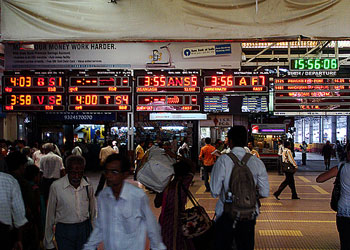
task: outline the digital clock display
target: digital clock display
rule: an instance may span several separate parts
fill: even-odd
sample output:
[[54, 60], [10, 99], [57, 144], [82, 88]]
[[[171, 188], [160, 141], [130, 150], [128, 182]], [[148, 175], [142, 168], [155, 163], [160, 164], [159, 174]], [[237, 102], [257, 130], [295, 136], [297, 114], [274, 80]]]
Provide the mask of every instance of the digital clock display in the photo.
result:
[[68, 111], [131, 111], [131, 104], [130, 106], [131, 99], [130, 95], [107, 95], [89, 94], [84, 95], [69, 95], [69, 102]]
[[4, 92], [11, 93], [21, 93], [36, 92], [43, 93], [47, 92], [64, 93], [64, 86], [65, 82], [63, 77], [50, 77], [32, 76], [21, 75], [17, 76], [4, 76]]
[[198, 104], [197, 95], [158, 95], [154, 96], [138, 95], [137, 98], [137, 108], [136, 106], [137, 111], [200, 111], [200, 107]]
[[283, 111], [287, 112], [298, 111], [348, 111], [350, 107], [350, 79], [346, 78], [290, 78], [286, 79], [274, 79], [274, 109], [276, 112]]
[[4, 111], [64, 111], [65, 109], [63, 98], [62, 94], [47, 95], [25, 94], [12, 94], [10, 95], [6, 95], [5, 98]]
[[323, 58], [319, 59], [313, 58], [292, 58], [294, 59], [290, 59], [290, 70], [295, 71], [308, 71], [329, 70], [338, 70], [339, 68], [339, 60], [335, 58]]
[[80, 93], [84, 92], [85, 93], [112, 93], [110, 92], [117, 93], [121, 93], [119, 92], [127, 93], [131, 92], [130, 80], [128, 76], [123, 77], [121, 76], [113, 76], [107, 77], [103, 76], [99, 77], [81, 76], [83, 77], [69, 77], [69, 85], [68, 92], [71, 93], [77, 92]]
[[218, 74], [213, 75], [204, 77], [204, 87], [203, 92], [208, 93], [223, 93], [234, 92], [239, 93], [260, 92], [268, 92], [267, 79], [265, 75], [247, 76], [239, 76], [231, 75], [223, 74], [225, 75]]

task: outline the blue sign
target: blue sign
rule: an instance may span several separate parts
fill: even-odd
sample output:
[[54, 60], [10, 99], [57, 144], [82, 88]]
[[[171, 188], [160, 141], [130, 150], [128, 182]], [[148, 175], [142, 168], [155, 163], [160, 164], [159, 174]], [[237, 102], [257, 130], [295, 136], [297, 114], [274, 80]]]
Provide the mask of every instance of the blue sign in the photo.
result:
[[191, 52], [189, 49], [186, 49], [184, 52], [185, 57], [186, 56], [190, 56]]
[[221, 44], [219, 45], [215, 45], [215, 54], [218, 55], [230, 54], [232, 53], [231, 48], [231, 44]]

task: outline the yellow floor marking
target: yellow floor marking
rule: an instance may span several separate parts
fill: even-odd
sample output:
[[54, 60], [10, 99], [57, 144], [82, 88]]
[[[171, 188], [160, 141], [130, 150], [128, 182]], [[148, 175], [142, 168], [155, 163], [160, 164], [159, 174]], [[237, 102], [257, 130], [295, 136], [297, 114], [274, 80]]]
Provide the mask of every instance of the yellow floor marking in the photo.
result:
[[267, 213], [295, 213], [312, 213], [329, 214], [336, 214], [336, 212], [332, 211], [292, 211], [276, 210], [262, 210], [262, 212]]
[[265, 203], [261, 203], [262, 206], [269, 206], [267, 205], [274, 206], [282, 206], [282, 203], [275, 203], [277, 202], [273, 203], [267, 203], [269, 202]]
[[301, 176], [297, 176], [298, 178], [306, 183], [309, 183], [312, 182], [305, 177]]
[[[320, 195], [320, 193], [319, 192], [315, 193], [317, 192], [312, 193], [308, 193], [298, 192], [298, 196], [299, 194], [302, 195], [300, 194], [314, 195]], [[280, 195], [290, 195], [293, 193], [286, 192], [284, 192]], [[270, 191], [272, 192], [271, 195], [272, 195], [273, 192], [271, 191], [275, 191], [273, 190]]]
[[322, 188], [317, 185], [311, 185], [315, 190], [322, 194], [329, 194], [329, 192], [328, 192]]
[[[201, 186], [200, 187], [196, 192], [195, 194], [205, 194], [205, 189], [207, 188], [203, 185]], [[210, 192], [207, 193], [210, 194]]]
[[287, 236], [298, 237], [302, 237], [303, 235], [301, 231], [299, 230], [259, 230], [259, 235], [262, 236]]
[[318, 249], [314, 248], [255, 248], [255, 250], [336, 250], [338, 249], [329, 248], [325, 249], [327, 248], [316, 248]]
[[[296, 187], [299, 187], [297, 186], [302, 187], [309, 187], [314, 185], [308, 184], [295, 184]], [[270, 186], [278, 186], [281, 184], [270, 184]]]
[[[330, 196], [329, 198], [313, 198], [299, 197], [303, 200], [330, 200]], [[278, 197], [283, 200], [287, 200], [289, 199], [291, 200], [290, 196], [286, 197], [285, 198], [282, 194], [281, 196]], [[270, 200], [275, 200], [275, 198], [271, 197], [267, 198], [264, 198]]]
[[274, 222], [279, 223], [277, 222], [284, 223], [336, 223], [335, 219], [334, 221], [328, 221], [312, 220], [257, 220], [257, 222]]

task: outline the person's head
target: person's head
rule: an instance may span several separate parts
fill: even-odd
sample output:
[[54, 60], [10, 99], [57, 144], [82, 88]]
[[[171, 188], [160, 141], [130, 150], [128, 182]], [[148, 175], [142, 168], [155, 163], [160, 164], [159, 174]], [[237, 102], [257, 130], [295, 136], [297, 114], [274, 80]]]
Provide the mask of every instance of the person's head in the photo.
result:
[[220, 147], [222, 143], [223, 142], [219, 139], [218, 138], [215, 142], [215, 144], [216, 148]]
[[185, 161], [180, 161], [173, 164], [174, 172], [176, 178], [180, 178], [189, 174], [191, 170], [191, 167], [189, 163]]
[[174, 135], [172, 139], [174, 140], [177, 140], [177, 137], [175, 136]]
[[248, 142], [248, 144], [247, 145], [250, 150], [254, 149], [253, 148], [253, 143], [252, 142]]
[[139, 144], [143, 147], [145, 144], [145, 140], [141, 140]]
[[109, 140], [111, 139], [107, 140], [107, 146], [113, 146], [113, 140]]
[[336, 140], [336, 144], [340, 144], [340, 141], [338, 140]]
[[205, 143], [207, 144], [211, 144], [211, 138], [207, 137], [206, 139], [205, 137]]
[[120, 154], [113, 154], [108, 156], [105, 162], [105, 174], [107, 182], [107, 186], [111, 187], [113, 191], [114, 190], [122, 185], [124, 179], [129, 175], [130, 167], [130, 163], [127, 157], [124, 156]]
[[45, 154], [47, 154], [54, 151], [55, 149], [54, 145], [51, 143], [45, 143], [43, 146], [44, 155]]
[[171, 150], [171, 143], [169, 141], [165, 141], [163, 145], [163, 149], [166, 151]]
[[39, 168], [35, 165], [29, 165], [25, 167], [24, 176], [24, 177], [27, 181], [31, 181], [35, 183], [35, 184], [39, 184], [40, 180], [40, 172]]
[[290, 149], [291, 147], [291, 143], [289, 141], [285, 141], [284, 143], [284, 147]]
[[228, 145], [229, 144], [229, 140], [227, 136], [226, 135], [224, 142], [225, 145]]
[[304, 142], [303, 140], [302, 144], [306, 144], [305, 140]]
[[232, 126], [228, 133], [228, 137], [230, 148], [237, 147], [244, 147], [247, 143], [247, 131], [245, 127], [244, 126], [236, 125], [238, 126]]
[[31, 152], [31, 150], [29, 146], [25, 146], [22, 150], [22, 152], [25, 156], [29, 157]]
[[24, 174], [25, 166], [26, 162], [27, 164], [27, 159], [25, 155], [22, 153], [18, 151], [14, 151], [14, 152], [9, 153], [5, 160], [10, 172], [14, 173], [15, 172], [19, 174]]
[[278, 145], [281, 145], [282, 144], [282, 140], [278, 140]]
[[76, 188], [77, 188], [80, 186], [81, 180], [84, 174], [84, 171], [86, 162], [84, 157], [76, 155], [70, 155], [66, 160], [66, 169], [68, 176], [69, 181], [72, 186]]
[[19, 149], [21, 149], [25, 147], [25, 141], [23, 140], [17, 140], [16, 147], [17, 145]]
[[329, 145], [330, 143], [329, 139], [328, 141], [327, 139], [326, 144]]

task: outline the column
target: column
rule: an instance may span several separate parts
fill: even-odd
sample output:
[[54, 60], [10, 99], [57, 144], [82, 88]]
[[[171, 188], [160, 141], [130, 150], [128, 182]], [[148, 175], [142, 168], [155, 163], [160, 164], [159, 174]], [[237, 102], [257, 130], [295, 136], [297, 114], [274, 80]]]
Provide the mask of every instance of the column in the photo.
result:
[[309, 142], [307, 143], [313, 143], [313, 118], [310, 118], [309, 127], [309, 135], [310, 133], [309, 138]]
[[332, 124], [332, 143], [335, 143], [337, 139], [337, 116], [332, 116], [332, 120], [331, 118]]

